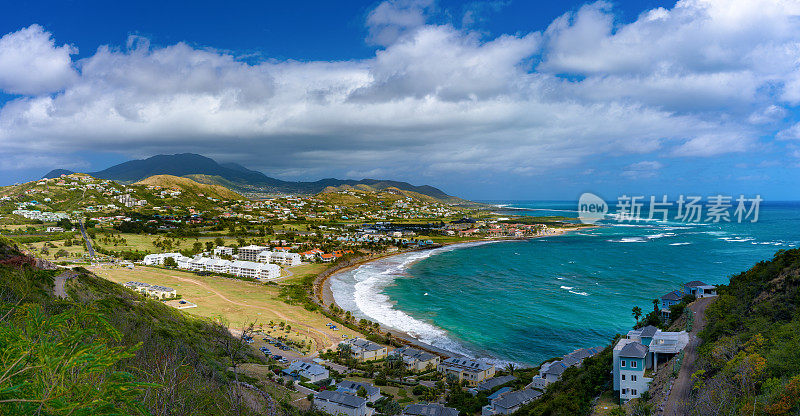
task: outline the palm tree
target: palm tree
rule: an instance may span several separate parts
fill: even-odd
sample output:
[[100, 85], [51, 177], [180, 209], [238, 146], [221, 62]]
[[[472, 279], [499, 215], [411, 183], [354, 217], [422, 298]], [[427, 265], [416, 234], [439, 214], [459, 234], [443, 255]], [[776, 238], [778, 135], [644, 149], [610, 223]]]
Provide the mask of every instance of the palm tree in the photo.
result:
[[656, 312], [658, 312], [659, 308], [659, 299], [653, 299], [652, 303], [653, 303], [655, 313]]
[[639, 322], [639, 320], [643, 313], [640, 307], [636, 306], [632, 308], [632, 313], [633, 317], [636, 319], [637, 325]]
[[514, 364], [513, 363], [509, 363], [505, 366], [505, 370], [510, 374], [508, 375], [513, 375], [516, 368]]
[[338, 345], [337, 349], [339, 353], [340, 356], [344, 356], [345, 357], [350, 355], [352, 350], [350, 345], [342, 343]]

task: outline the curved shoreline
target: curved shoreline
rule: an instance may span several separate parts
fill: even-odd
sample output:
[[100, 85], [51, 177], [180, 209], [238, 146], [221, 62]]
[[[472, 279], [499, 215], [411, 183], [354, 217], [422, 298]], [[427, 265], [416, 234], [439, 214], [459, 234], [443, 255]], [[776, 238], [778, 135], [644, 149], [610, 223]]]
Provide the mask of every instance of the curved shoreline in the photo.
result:
[[[347, 264], [327, 269], [318, 275], [314, 283], [314, 301], [327, 310], [332, 304], [337, 306], [331, 288], [330, 277], [353, 269], [374, 261], [405, 254], [421, 251], [431, 250], [451, 246], [466, 245], [483, 242], [488, 243], [509, 241], [525, 241], [540, 238], [561, 236], [569, 232], [588, 227], [575, 227], [577, 228], [558, 229], [552, 234], [521, 238], [517, 237], [491, 238], [474, 239], [440, 244], [434, 246], [400, 251], [361, 258]], [[452, 351], [446, 350], [434, 346], [420, 340], [403, 331], [388, 327], [384, 324], [379, 322], [381, 331], [391, 333], [394, 338], [401, 340], [418, 348], [446, 357], [457, 355]]]
[[[440, 243], [430, 246], [404, 250], [399, 250], [395, 252], [364, 256], [357, 258], [345, 263], [334, 265], [318, 274], [313, 283], [313, 297], [315, 302], [326, 309], [335, 304], [330, 287], [329, 278], [336, 274], [341, 273], [374, 261], [404, 254], [420, 251], [424, 251], [436, 249], [444, 247], [480, 242], [523, 241], [540, 238], [558, 236], [562, 235], [580, 228], [571, 228], [567, 229], [556, 229], [557, 233], [545, 235], [528, 237], [512, 237], [490, 238], [474, 239], [455, 242]], [[587, 227], [579, 227], [582, 229]]]

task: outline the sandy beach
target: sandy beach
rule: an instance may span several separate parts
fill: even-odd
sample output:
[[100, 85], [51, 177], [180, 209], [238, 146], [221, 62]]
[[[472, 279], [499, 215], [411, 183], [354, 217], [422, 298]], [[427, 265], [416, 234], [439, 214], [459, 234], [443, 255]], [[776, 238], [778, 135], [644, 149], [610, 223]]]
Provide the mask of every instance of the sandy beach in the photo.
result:
[[[578, 227], [580, 228], [554, 229], [554, 233], [545, 235], [521, 238], [515, 237], [475, 239], [439, 244], [433, 246], [393, 252], [359, 258], [339, 266], [327, 269], [316, 278], [314, 285], [314, 299], [326, 309], [332, 305], [336, 304], [330, 282], [331, 277], [340, 273], [346, 272], [374, 261], [417, 251], [423, 251], [452, 246], [467, 245], [479, 242], [521, 241], [547, 237], [559, 236], [578, 229], [584, 229], [588, 227]], [[381, 323], [381, 330], [392, 334], [394, 338], [401, 339], [410, 345], [444, 356], [452, 356], [454, 353], [423, 342], [402, 331], [387, 327]]]

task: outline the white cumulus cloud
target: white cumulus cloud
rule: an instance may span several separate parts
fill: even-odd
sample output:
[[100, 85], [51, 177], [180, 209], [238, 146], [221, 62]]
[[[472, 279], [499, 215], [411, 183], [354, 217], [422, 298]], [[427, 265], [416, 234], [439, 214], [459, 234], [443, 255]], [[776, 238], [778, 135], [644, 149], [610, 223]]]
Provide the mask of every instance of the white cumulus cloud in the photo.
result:
[[37, 94], [54, 92], [60, 90], [68, 85], [78, 77], [72, 66], [71, 54], [78, 53], [75, 48], [68, 45], [56, 46], [51, 34], [45, 31], [41, 26], [34, 24], [26, 28], [5, 35], [0, 38], [0, 90], [13, 94]]
[[[619, 24], [611, 4], [598, 1], [558, 18], [543, 31], [491, 36], [445, 23], [429, 24], [426, 17], [435, 6], [431, 1], [395, 0], [379, 4], [366, 18], [372, 42], [381, 45], [369, 59], [334, 61], [267, 60], [250, 64], [232, 54], [180, 44], [152, 48], [146, 39], [132, 38], [125, 47], [104, 46], [83, 59], [71, 61], [71, 46], [57, 47], [52, 35], [37, 25], [5, 35], [0, 42], [0, 55], [31, 51], [26, 58], [0, 62], [0, 88], [22, 95], [0, 107], [0, 156], [27, 153], [58, 153], [87, 150], [145, 156], [157, 153], [194, 151], [226, 160], [234, 160], [274, 174], [307, 175], [367, 172], [411, 172], [422, 175], [477, 172], [508, 172], [514, 175], [529, 175], [578, 164], [597, 155], [639, 155], [644, 159], [716, 156], [757, 150], [759, 143], [788, 128], [786, 117], [800, 94], [794, 90], [800, 63], [800, 23], [796, 1], [680, 0], [674, 7], [647, 10], [631, 23]], [[30, 71], [44, 61], [46, 71]]]

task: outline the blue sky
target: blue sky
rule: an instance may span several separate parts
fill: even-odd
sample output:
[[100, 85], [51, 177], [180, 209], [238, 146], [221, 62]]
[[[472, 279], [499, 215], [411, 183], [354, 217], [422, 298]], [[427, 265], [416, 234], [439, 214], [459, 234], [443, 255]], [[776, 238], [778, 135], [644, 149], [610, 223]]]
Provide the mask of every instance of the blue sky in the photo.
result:
[[731, 0], [580, 2], [390, 0], [382, 2], [142, 2], [114, 4], [96, 1], [27, 1], [7, 5], [0, 17], [0, 184], [31, 180], [58, 166], [81, 171], [99, 170], [122, 161], [162, 153], [195, 152], [223, 161], [234, 161], [283, 179], [353, 178], [376, 177], [435, 185], [450, 193], [473, 199], [571, 199], [588, 190], [613, 199], [616, 194], [757, 193], [771, 200], [800, 199], [800, 128], [797, 105], [800, 101], [800, 10], [795, 2]]

